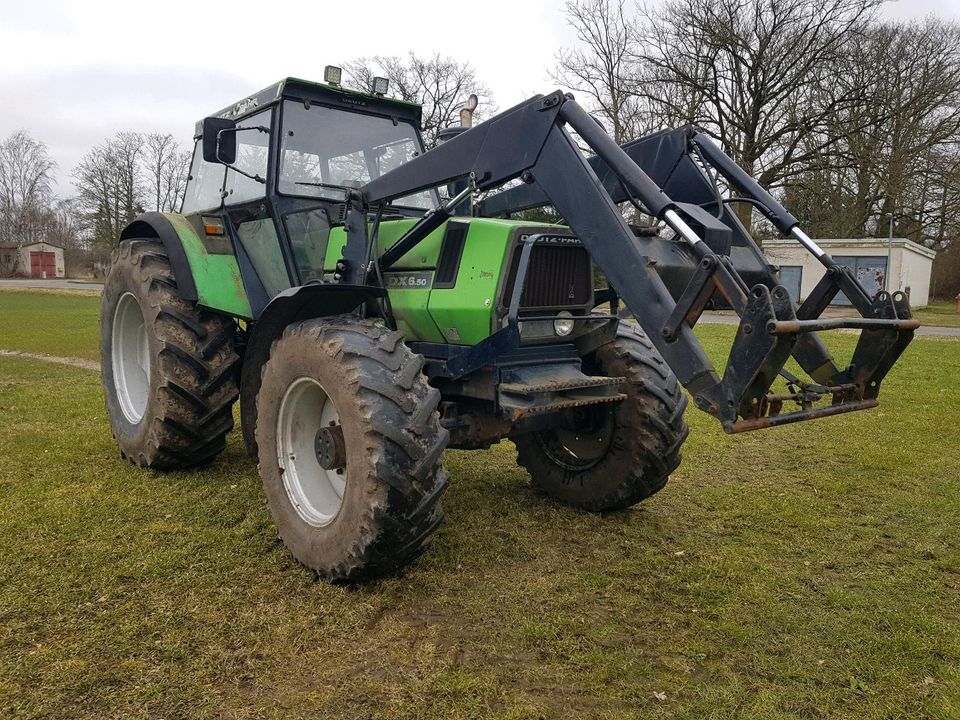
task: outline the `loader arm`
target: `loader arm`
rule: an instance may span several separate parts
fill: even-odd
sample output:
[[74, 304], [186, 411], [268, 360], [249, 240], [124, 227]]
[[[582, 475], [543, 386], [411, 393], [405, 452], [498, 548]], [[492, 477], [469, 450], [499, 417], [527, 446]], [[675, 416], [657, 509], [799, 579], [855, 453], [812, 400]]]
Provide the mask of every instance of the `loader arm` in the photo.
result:
[[[745, 197], [762, 206], [824, 263], [828, 271], [817, 291], [797, 310], [757, 246], [720, 200], [668, 195], [669, 182], [653, 180], [637, 161], [647, 157], [642, 146], [632, 154], [619, 147], [575, 101], [559, 92], [523, 102], [362, 187], [349, 202], [341, 281], [364, 285], [368, 271], [405, 253], [450, 216], [461, 197], [424, 217], [379, 258], [370, 263], [367, 213], [390, 200], [466, 177], [475, 190], [491, 190], [520, 177], [525, 184], [486, 201], [489, 215], [549, 203], [562, 216], [606, 276], [613, 291], [631, 311], [699, 408], [718, 418], [727, 432], [738, 432], [875, 406], [880, 381], [910, 340], [917, 325], [902, 294], [868, 297], [850, 273], [837, 265], [800, 231], [794, 218], [737, 167], [700, 133], [688, 138]], [[721, 378], [691, 330], [711, 298], [720, 295], [742, 318]], [[862, 329], [853, 365], [841, 371], [812, 332], [834, 326]], [[637, 202], [676, 233], [675, 240], [634, 236], [615, 203], [628, 199]], [[830, 299], [841, 290], [853, 299], [863, 318], [829, 322], [816, 320]], [[792, 353], [815, 382], [804, 383], [786, 373], [792, 384], [790, 393], [773, 394], [769, 390]], [[747, 251], [748, 266], [742, 274], [730, 259], [730, 246], [735, 241]], [[586, 160], [568, 133], [569, 126], [597, 155]], [[484, 341], [497, 348], [511, 341], [509, 326]], [[800, 410], [781, 413], [784, 401], [796, 401]], [[819, 399], [830, 399], [830, 405], [813, 407]], [[481, 347], [473, 355], [485, 357]]]

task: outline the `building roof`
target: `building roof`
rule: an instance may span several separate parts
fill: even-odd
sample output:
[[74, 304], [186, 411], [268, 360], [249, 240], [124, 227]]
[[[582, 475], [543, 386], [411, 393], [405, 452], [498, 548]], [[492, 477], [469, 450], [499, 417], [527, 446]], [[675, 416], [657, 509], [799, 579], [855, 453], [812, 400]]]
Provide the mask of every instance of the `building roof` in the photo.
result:
[[[886, 238], [866, 237], [868, 238], [814, 238], [816, 243], [825, 250], [834, 252], [844, 248], [850, 248], [855, 250], [867, 248], [875, 248], [888, 249], [888, 244], [895, 249], [902, 249], [932, 259], [937, 255], [935, 251], [922, 245], [905, 238], [893, 238], [891, 242]], [[774, 239], [764, 239], [763, 244], [764, 249], [772, 249], [783, 250], [795, 247], [801, 247], [797, 241], [792, 238], [778, 238]]]
[[59, 249], [64, 249], [64, 247], [48, 241], [39, 241], [19, 245], [15, 243], [0, 243], [0, 249], [13, 250], [32, 247], [40, 245], [44, 245]]

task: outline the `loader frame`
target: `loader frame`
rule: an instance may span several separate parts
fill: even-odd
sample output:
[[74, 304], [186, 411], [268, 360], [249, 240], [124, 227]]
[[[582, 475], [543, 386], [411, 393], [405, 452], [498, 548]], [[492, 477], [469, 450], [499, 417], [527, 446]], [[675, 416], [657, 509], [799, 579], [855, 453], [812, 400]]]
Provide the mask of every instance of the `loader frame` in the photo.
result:
[[[485, 215], [504, 215], [549, 203], [578, 237], [610, 284], [599, 297], [616, 310], [622, 300], [699, 407], [719, 419], [726, 432], [736, 433], [876, 406], [880, 383], [910, 341], [919, 323], [912, 319], [905, 294], [881, 292], [871, 299], [849, 269], [839, 265], [800, 229], [798, 221], [695, 127], [661, 134], [621, 148], [571, 97], [560, 92], [531, 98], [349, 193], [345, 226], [348, 235], [334, 280], [356, 288], [377, 287], [384, 271], [446, 221], [472, 193], [488, 192], [519, 178], [523, 184], [487, 198], [474, 209]], [[803, 304], [797, 308], [759, 248], [733, 214], [709, 174], [718, 173], [741, 200], [757, 207], [782, 234], [794, 237], [824, 265], [827, 274]], [[434, 377], [457, 378], [520, 349], [516, 308], [511, 308], [506, 326], [475, 346], [439, 346], [419, 342], [414, 349], [428, 357]], [[440, 209], [429, 212], [380, 257], [372, 256], [381, 213], [391, 199], [466, 180], [468, 186]], [[692, 329], [710, 302], [720, 299], [739, 314], [740, 322], [722, 377], [713, 366]], [[851, 365], [840, 369], [816, 333], [835, 328], [862, 330]], [[635, 231], [628, 226], [616, 203], [630, 201], [674, 231], [672, 240]], [[835, 295], [843, 291], [862, 317], [828, 320], [819, 317]], [[812, 380], [808, 383], [783, 370], [792, 355]], [[573, 130], [596, 155], [587, 160], [566, 129]], [[770, 392], [778, 375], [787, 379], [788, 392]], [[783, 413], [785, 402], [795, 402], [799, 409]], [[517, 273], [518, 290], [522, 289], [524, 272]]]

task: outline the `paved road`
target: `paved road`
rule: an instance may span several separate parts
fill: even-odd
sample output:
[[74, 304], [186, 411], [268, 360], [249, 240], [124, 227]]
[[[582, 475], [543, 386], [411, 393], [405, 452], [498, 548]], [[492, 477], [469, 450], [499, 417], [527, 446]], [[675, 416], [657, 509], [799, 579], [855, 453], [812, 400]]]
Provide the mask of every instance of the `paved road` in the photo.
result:
[[49, 280], [29, 279], [0, 279], [0, 287], [42, 288], [64, 290], [77, 290], [96, 291], [98, 292], [102, 290], [102, 284], [83, 281], [78, 281], [66, 279], [53, 279]]
[[[71, 290], [102, 291], [102, 284], [61, 279], [55, 280], [11, 279], [0, 280], [0, 287], [50, 288], [64, 290]], [[711, 324], [728, 324], [735, 325], [739, 323], [738, 317], [732, 313], [722, 312], [707, 312], [701, 317], [700, 322]], [[920, 336], [960, 337], [960, 328], [923, 326], [915, 333]], [[849, 310], [841, 308], [828, 308], [823, 317], [841, 317], [849, 314]]]

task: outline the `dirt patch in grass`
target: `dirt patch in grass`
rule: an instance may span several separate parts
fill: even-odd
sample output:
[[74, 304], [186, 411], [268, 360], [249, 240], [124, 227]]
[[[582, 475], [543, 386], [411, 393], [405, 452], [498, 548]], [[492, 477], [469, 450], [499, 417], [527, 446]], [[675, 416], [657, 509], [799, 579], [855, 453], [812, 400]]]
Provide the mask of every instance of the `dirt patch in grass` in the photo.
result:
[[100, 366], [99, 362], [78, 358], [60, 357], [41, 354], [0, 349], [0, 357], [18, 357], [55, 363], [88, 370], [100, 371]]
[[101, 294], [100, 288], [83, 287], [94, 283], [78, 282], [76, 289], [72, 288], [44, 288], [32, 287], [0, 286], [0, 293], [22, 293], [38, 295], [70, 297], [88, 297], [99, 298]]

